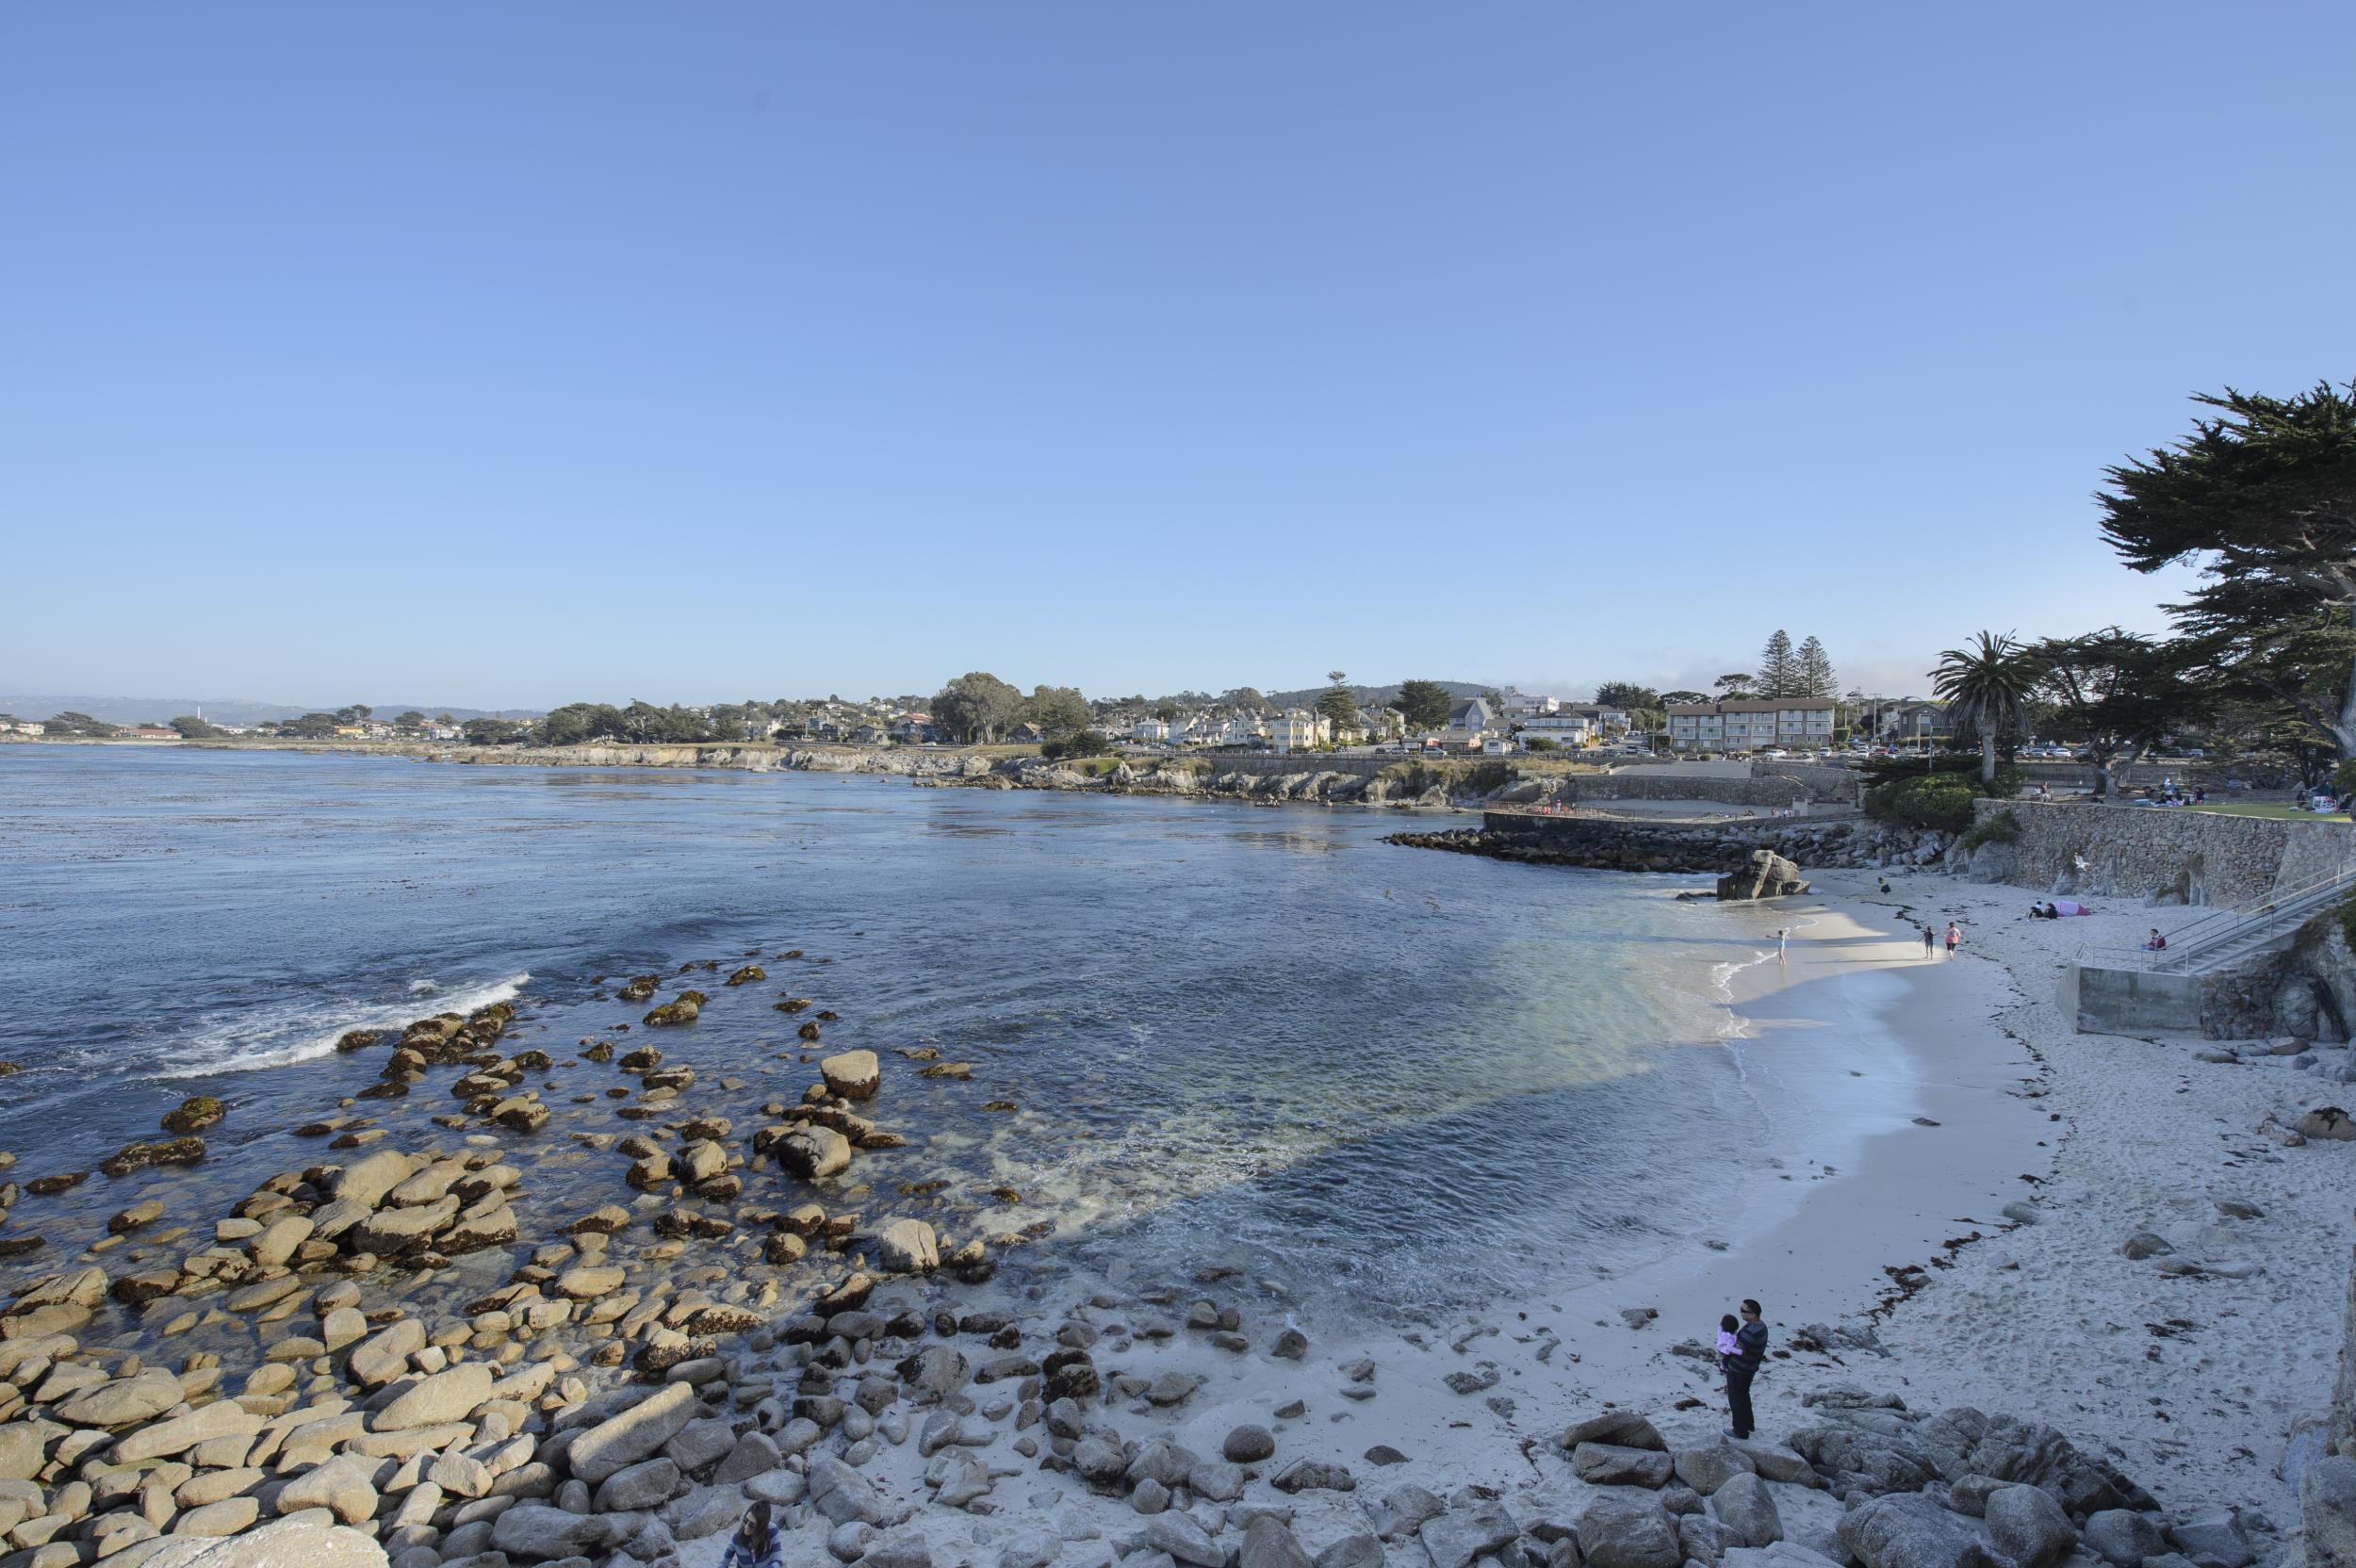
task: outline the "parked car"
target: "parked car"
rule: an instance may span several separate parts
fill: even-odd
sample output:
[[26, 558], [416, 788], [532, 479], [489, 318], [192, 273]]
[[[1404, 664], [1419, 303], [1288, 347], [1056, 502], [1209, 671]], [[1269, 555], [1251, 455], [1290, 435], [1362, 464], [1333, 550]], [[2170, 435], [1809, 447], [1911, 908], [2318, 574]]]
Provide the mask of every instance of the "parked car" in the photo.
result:
[[1755, 754], [1762, 760], [1787, 760], [1792, 755], [1783, 749], [1775, 747], [1771, 747]]

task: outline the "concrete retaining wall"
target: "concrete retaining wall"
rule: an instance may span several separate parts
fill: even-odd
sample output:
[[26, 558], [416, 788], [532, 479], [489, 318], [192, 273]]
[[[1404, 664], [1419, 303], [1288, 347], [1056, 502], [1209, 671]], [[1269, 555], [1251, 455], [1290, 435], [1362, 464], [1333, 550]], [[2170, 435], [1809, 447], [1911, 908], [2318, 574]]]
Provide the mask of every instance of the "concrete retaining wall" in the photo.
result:
[[2356, 863], [2356, 828], [2345, 824], [2229, 816], [2183, 808], [2139, 808], [2075, 803], [1981, 800], [1974, 805], [1978, 819], [2009, 813], [2020, 830], [2004, 882], [2041, 891], [2226, 906], [2255, 906], [2273, 890], [2307, 884]]
[[2125, 1034], [2186, 1031], [2197, 1027], [2201, 1012], [2201, 985], [2198, 976], [2084, 968], [2072, 963], [2063, 970], [2057, 999], [2063, 1013], [2081, 1033]]

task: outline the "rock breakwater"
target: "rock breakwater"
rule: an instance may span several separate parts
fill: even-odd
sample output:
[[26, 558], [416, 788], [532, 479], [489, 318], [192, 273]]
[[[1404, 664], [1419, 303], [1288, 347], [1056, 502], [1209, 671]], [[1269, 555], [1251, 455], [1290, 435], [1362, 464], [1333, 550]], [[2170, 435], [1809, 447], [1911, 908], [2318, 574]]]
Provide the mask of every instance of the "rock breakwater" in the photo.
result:
[[1537, 864], [1651, 873], [1690, 873], [1723, 877], [1750, 868], [1755, 854], [1765, 850], [1803, 869], [1962, 869], [1970, 854], [1957, 850], [1955, 835], [1934, 830], [1920, 831], [1860, 818], [1811, 825], [1804, 819], [1754, 820], [1698, 825], [1647, 823], [1593, 815], [1579, 816], [1494, 810], [1485, 813], [1481, 828], [1389, 834], [1388, 843]]

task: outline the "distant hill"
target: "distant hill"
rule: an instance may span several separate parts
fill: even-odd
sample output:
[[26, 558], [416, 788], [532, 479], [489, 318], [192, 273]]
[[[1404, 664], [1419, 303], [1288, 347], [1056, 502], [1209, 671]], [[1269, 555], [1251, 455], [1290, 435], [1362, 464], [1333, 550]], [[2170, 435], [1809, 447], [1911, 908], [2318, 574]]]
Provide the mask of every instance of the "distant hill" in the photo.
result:
[[[200, 711], [211, 722], [237, 726], [272, 723], [319, 710], [238, 698], [150, 697], [73, 694], [0, 694], [0, 713], [10, 713], [23, 720], [41, 721], [65, 711], [80, 712], [107, 723], [126, 725], [165, 720]], [[449, 711], [457, 720], [489, 716], [522, 718], [541, 716], [537, 710], [515, 710], [500, 712], [429, 703], [371, 704], [375, 716], [386, 719], [411, 709], [431, 716]]]
[[[1348, 685], [1348, 689], [1362, 710], [1374, 710], [1395, 703], [1402, 683], [1396, 682], [1385, 686]], [[1313, 706], [1328, 688], [1324, 685], [1293, 691], [1271, 691], [1265, 694], [1272, 706], [1281, 709]], [[1504, 690], [1504, 683], [1436, 680], [1453, 698], [1459, 700], [1484, 695], [1491, 692]]]

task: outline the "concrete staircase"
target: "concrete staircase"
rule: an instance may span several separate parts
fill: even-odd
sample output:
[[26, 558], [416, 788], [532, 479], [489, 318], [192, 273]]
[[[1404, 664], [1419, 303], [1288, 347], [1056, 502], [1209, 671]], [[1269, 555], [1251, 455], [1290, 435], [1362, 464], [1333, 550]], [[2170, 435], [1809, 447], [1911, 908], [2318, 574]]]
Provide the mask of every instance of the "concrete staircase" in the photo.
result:
[[2299, 928], [2317, 915], [2338, 906], [2356, 884], [2356, 867], [2349, 867], [2303, 885], [2269, 893], [2264, 902], [2247, 908], [2222, 910], [2177, 930], [2163, 952], [2087, 946], [2064, 969], [2057, 1000], [2080, 1032], [2201, 1031], [2207, 981], [2269, 953], [2289, 949]]
[[2165, 951], [2143, 955], [2154, 972], [2201, 975], [2228, 970], [2259, 954], [2288, 949], [2298, 930], [2315, 915], [2339, 905], [2356, 883], [2356, 868], [2348, 868], [2292, 890], [2276, 892], [2255, 908], [2224, 911], [2180, 930]]

